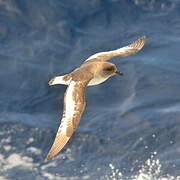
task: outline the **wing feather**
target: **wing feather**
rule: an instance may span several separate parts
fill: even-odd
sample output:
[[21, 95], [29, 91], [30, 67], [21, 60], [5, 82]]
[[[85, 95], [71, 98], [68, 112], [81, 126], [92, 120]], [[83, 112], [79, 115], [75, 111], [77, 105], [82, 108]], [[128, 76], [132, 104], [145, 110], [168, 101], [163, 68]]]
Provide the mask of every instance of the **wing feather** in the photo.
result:
[[146, 41], [146, 37], [144, 36], [140, 38], [135, 41], [131, 44], [127, 46], [114, 50], [106, 52], [103, 52], [97, 53], [89, 57], [85, 62], [86, 64], [86, 62], [99, 61], [105, 61], [111, 59], [111, 58], [120, 57], [128, 56], [132, 54], [136, 53], [140, 50], [141, 50], [144, 45]]
[[85, 90], [88, 83], [91, 79], [91, 78], [86, 79], [88, 80], [76, 81], [71, 81], [66, 91], [64, 98], [64, 106], [63, 117], [55, 138], [54, 142], [46, 158], [46, 160], [48, 160], [55, 156], [55, 155], [59, 153], [69, 140], [80, 121], [81, 116], [84, 110], [85, 104]]

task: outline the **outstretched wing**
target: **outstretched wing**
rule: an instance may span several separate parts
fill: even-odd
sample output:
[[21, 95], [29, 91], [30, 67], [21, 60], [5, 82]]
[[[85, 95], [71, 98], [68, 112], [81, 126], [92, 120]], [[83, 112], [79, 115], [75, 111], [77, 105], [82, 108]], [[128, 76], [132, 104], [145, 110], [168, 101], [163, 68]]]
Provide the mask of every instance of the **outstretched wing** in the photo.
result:
[[80, 121], [81, 116], [84, 110], [85, 104], [85, 90], [88, 83], [91, 79], [91, 78], [86, 79], [88, 80], [76, 81], [71, 81], [66, 91], [64, 98], [64, 110], [62, 119], [53, 144], [46, 158], [47, 160], [50, 159], [61, 151], [61, 150], [66, 144], [72, 135], [74, 131], [78, 125]]
[[130, 55], [135, 53], [142, 49], [142, 48], [144, 45], [146, 41], [146, 37], [144, 36], [140, 38], [135, 41], [131, 44], [127, 46], [120, 48], [119, 49], [106, 52], [103, 52], [97, 53], [89, 57], [85, 62], [86, 64], [86, 62], [99, 61], [104, 61], [108, 60], [112, 58], [118, 57], [122, 57]]

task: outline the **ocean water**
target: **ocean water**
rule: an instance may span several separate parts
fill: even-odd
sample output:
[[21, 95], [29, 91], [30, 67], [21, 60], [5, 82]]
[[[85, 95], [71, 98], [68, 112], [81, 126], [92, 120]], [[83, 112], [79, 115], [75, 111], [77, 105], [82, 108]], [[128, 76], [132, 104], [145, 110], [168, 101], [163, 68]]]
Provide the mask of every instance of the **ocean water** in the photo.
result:
[[[180, 180], [180, 0], [90, 0], [43, 0], [0, 0], [0, 79], [1, 83], [0, 90], [0, 180], [102, 180]], [[61, 118], [63, 106], [63, 97], [66, 86], [60, 86], [49, 87], [47, 83], [54, 76], [70, 72], [91, 55], [97, 52], [115, 49], [130, 43], [143, 35], [147, 36], [148, 40], [144, 48], [138, 53], [129, 57], [111, 59], [125, 75], [121, 77], [112, 77], [102, 84], [94, 87], [88, 87], [86, 96], [87, 105], [79, 126], [70, 141], [58, 156], [49, 161], [43, 161], [52, 143]]]

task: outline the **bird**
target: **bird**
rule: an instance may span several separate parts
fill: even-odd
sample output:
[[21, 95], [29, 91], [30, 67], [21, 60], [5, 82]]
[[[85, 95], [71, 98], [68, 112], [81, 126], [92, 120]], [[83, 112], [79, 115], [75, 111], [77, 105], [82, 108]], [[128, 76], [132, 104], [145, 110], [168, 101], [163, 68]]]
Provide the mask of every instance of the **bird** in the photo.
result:
[[68, 85], [67, 89], [64, 95], [64, 106], [63, 113], [60, 125], [58, 129], [53, 143], [45, 159], [48, 160], [52, 158], [60, 152], [67, 143], [76, 129], [80, 122], [81, 117], [85, 107], [86, 102], [85, 101], [85, 95], [87, 86], [92, 86], [97, 85], [105, 81], [109, 78], [115, 75], [123, 75], [122, 71], [118, 71], [116, 65], [110, 62], [107, 62], [107, 60], [117, 57], [124, 57], [136, 53], [143, 48], [147, 38], [144, 35], [132, 43], [126, 46], [122, 47], [118, 49], [105, 52], [100, 52], [95, 54], [91, 56], [87, 59], [77, 68], [73, 71], [67, 74], [59, 76], [54, 77], [47, 83], [51, 86], [59, 84]]

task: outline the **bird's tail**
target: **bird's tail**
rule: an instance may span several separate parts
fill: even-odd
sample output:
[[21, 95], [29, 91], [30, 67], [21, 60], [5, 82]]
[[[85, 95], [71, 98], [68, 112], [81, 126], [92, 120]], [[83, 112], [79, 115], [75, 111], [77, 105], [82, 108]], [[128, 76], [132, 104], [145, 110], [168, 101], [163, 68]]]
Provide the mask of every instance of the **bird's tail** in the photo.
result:
[[65, 74], [67, 75], [53, 77], [48, 83], [50, 86], [59, 84], [68, 85], [69, 85], [69, 84], [71, 80], [71, 76], [69, 74]]

